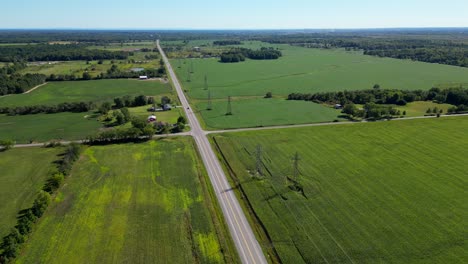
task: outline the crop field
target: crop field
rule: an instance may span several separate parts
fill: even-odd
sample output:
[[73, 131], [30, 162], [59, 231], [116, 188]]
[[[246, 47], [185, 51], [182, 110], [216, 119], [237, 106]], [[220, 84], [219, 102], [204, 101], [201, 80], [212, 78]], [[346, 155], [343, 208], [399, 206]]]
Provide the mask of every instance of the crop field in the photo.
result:
[[52, 162], [58, 159], [57, 155], [60, 153], [60, 148], [31, 148], [27, 149], [13, 149], [6, 151], [0, 153], [0, 201], [2, 201], [0, 204], [0, 237], [5, 236], [16, 223], [16, 216], [19, 211], [30, 207], [32, 204], [37, 192], [42, 188], [48, 176], [48, 172], [53, 166]]
[[8, 139], [16, 141], [18, 143], [43, 142], [55, 139], [56, 140], [64, 139], [65, 140], [77, 140], [86, 138], [89, 135], [95, 134], [96, 131], [103, 126], [97, 119], [97, 115], [92, 112], [84, 113], [74, 113], [64, 112], [66, 113], [28, 115], [14, 116], [0, 115], [0, 139]]
[[[212, 136], [212, 140], [221, 152], [232, 179], [244, 202], [248, 201], [271, 240], [259, 241], [270, 254], [275, 254], [285, 263], [466, 263], [466, 224], [468, 213], [466, 200], [468, 141], [468, 117], [444, 117], [440, 118], [355, 124], [220, 134]], [[263, 176], [256, 174], [256, 146], [261, 145], [261, 169]], [[294, 173], [292, 157], [298, 152], [298, 173]], [[291, 188], [295, 179], [300, 188]]]
[[0, 107], [11, 106], [44, 105], [52, 105], [64, 102], [77, 102], [82, 101], [87, 102], [91, 101], [94, 102], [112, 101], [115, 97], [121, 97], [126, 95], [135, 96], [144, 94], [148, 96], [165, 94], [171, 92], [171, 88], [170, 84], [166, 84], [159, 81], [145, 81], [121, 79], [119, 80], [105, 80], [83, 81], [61, 82], [52, 82], [29, 93], [25, 94], [17, 94], [9, 96], [0, 97]]
[[212, 110], [206, 110], [207, 106], [206, 102], [195, 103], [195, 105], [205, 124], [205, 127], [209, 129], [222, 129], [265, 126], [296, 124], [322, 122], [330, 122], [336, 119], [340, 115], [340, 111], [326, 106], [304, 101], [290, 101], [279, 98], [272, 98], [268, 99], [262, 98], [251, 98], [245, 99], [241, 98], [238, 100], [234, 98], [231, 104], [232, 115], [226, 115], [227, 109], [227, 99], [223, 100], [216, 100], [212, 102]]
[[[445, 86], [449, 84], [460, 84], [468, 86], [468, 69], [460, 67], [386, 58], [380, 58], [364, 55], [360, 52], [348, 52], [341, 49], [324, 50], [320, 49], [310, 49], [285, 45], [270, 45], [266, 43], [248, 42], [243, 47], [259, 48], [260, 46], [280, 48], [284, 56], [277, 60], [247, 60], [241, 63], [220, 63], [217, 58], [199, 59], [178, 59], [170, 60], [190, 98], [206, 99], [206, 92], [204, 88], [204, 76], [208, 77], [208, 84], [214, 98], [225, 98], [229, 96], [261, 96], [271, 91], [274, 95], [286, 95], [293, 92], [313, 93], [323, 91], [359, 90], [372, 88], [373, 84], [378, 84], [383, 88], [410, 89], [429, 89], [434, 86]], [[193, 63], [193, 73], [188, 81], [188, 72], [192, 67]]]
[[235, 262], [237, 258], [230, 249], [229, 239], [223, 230], [216, 207], [212, 202], [210, 193], [205, 181], [205, 172], [189, 138], [174, 138], [139, 144], [127, 144], [89, 147], [75, 165], [70, 176], [53, 201], [15, 263], [41, 262], [46, 263], [211, 263]]

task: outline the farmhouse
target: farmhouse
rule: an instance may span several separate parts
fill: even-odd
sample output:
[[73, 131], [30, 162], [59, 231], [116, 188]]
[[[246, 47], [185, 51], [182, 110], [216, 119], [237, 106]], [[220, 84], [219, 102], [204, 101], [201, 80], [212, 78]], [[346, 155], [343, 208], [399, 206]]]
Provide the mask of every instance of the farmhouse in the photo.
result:
[[197, 47], [193, 47], [193, 51], [199, 52], [200, 51], [200, 47], [196, 46]]
[[148, 78], [148, 76], [139, 76], [139, 79], [142, 80], [147, 80]]

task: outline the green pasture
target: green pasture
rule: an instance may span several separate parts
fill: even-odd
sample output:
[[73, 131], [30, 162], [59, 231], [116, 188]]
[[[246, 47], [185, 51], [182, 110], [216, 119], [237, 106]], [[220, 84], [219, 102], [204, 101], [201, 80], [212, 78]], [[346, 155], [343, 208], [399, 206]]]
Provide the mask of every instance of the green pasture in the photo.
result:
[[91, 101], [98, 103], [106, 101], [112, 102], [114, 98], [129, 95], [131, 96], [144, 95], [150, 96], [163, 94], [171, 92], [171, 88], [170, 84], [161, 83], [160, 81], [144, 81], [125, 79], [115, 79], [111, 80], [76, 81], [64, 82], [51, 82], [27, 94], [18, 94], [0, 97], [0, 107], [13, 106], [42, 105], [53, 105], [65, 102], [78, 102], [82, 101], [87, 102]]
[[194, 104], [203, 122], [208, 129], [224, 129], [280, 125], [301, 124], [305, 123], [328, 122], [334, 121], [340, 114], [340, 110], [306, 101], [290, 101], [279, 98], [234, 98], [231, 103], [232, 115], [226, 115], [228, 103], [226, 98], [212, 101], [212, 110], [207, 110], [207, 102], [199, 102]]
[[48, 176], [48, 171], [53, 168], [52, 162], [59, 159], [60, 148], [24, 148], [20, 149], [12, 149], [4, 152], [0, 152], [0, 201], [2, 201], [0, 204], [0, 237], [2, 238], [15, 226], [17, 214], [20, 210], [26, 209], [31, 207], [37, 193], [44, 185]]
[[128, 144], [88, 147], [55, 197], [23, 249], [16, 263], [158, 263], [236, 263], [237, 258], [230, 249], [228, 236], [224, 231], [207, 185], [205, 172], [196, 153], [192, 139], [188, 138], [174, 138], [139, 144]]
[[415, 102], [411, 102], [404, 106], [394, 106], [401, 111], [401, 112], [406, 111], [408, 117], [418, 116], [422, 116], [425, 115], [428, 108], [432, 109], [436, 106], [439, 110], [441, 109], [443, 110], [443, 114], [446, 114], [448, 109], [454, 105], [446, 104], [440, 104], [428, 101], [419, 101]]
[[[272, 255], [276, 255], [284, 263], [466, 263], [468, 259], [466, 253], [466, 227], [468, 216], [466, 193], [468, 164], [466, 160], [468, 153], [468, 117], [445, 117], [441, 118], [353, 124], [218, 134], [212, 136], [212, 140], [221, 153], [236, 190], [242, 191], [243, 201], [248, 201], [270, 239], [264, 239], [259, 242]], [[261, 146], [261, 175], [257, 174], [257, 145]], [[293, 157], [297, 151], [299, 157], [297, 179], [294, 172]], [[295, 179], [303, 189], [303, 193], [290, 189]]]
[[102, 123], [97, 120], [98, 115], [92, 112], [84, 113], [74, 113], [64, 112], [66, 113], [25, 115], [15, 116], [0, 115], [0, 139], [7, 139], [16, 141], [18, 143], [41, 142], [52, 140], [78, 140], [86, 138], [89, 135], [95, 134], [98, 129], [102, 128]]
[[[293, 92], [310, 93], [325, 91], [360, 90], [372, 88], [374, 84], [379, 84], [382, 88], [407, 89], [429, 89], [434, 86], [463, 85], [468, 85], [468, 69], [460, 67], [386, 58], [381, 58], [363, 55], [359, 52], [350, 52], [339, 49], [311, 49], [286, 45], [270, 45], [265, 43], [249, 42], [243, 46], [253, 48], [262, 46], [279, 48], [284, 56], [277, 60], [249, 60], [239, 63], [219, 63], [218, 58], [198, 59], [171, 59], [171, 63], [189, 96], [198, 99], [206, 99], [206, 92], [204, 88], [204, 79], [206, 74], [208, 81], [208, 85], [215, 98], [224, 98], [228, 96], [259, 96], [271, 91], [275, 95], [286, 95]], [[193, 65], [193, 72], [189, 78], [188, 73]]]

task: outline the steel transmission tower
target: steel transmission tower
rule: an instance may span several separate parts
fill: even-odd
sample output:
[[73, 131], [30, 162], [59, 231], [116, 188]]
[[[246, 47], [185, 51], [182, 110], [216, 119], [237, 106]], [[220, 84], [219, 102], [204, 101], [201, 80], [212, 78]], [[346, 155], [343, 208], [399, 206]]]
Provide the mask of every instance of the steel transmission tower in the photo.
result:
[[262, 165], [262, 147], [259, 143], [256, 147], [256, 173], [261, 176], [263, 176]]
[[298, 180], [299, 172], [299, 164], [300, 158], [298, 153], [297, 151], [292, 159], [293, 161], [293, 180], [296, 181]]
[[231, 96], [228, 96], [228, 103], [227, 108], [226, 115], [232, 115], [231, 99]]
[[212, 91], [208, 90], [208, 99], [207, 108], [205, 109], [210, 110], [212, 110], [212, 105], [211, 96], [211, 92]]

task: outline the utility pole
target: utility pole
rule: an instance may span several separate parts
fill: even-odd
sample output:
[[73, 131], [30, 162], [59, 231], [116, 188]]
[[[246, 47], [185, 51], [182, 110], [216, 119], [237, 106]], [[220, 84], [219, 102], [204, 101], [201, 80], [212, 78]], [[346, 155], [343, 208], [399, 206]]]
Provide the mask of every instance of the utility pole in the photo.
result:
[[226, 115], [232, 115], [231, 99], [231, 96], [228, 96], [228, 103], [227, 108]]
[[256, 157], [256, 173], [261, 176], [263, 176], [262, 165], [262, 147], [259, 143], [256, 147], [256, 153], [255, 151]]
[[193, 60], [192, 58], [190, 61], [191, 63], [190, 68], [190, 72], [193, 73], [194, 73]]
[[212, 91], [208, 90], [208, 101], [206, 110], [212, 110], [212, 105], [211, 96], [211, 92]]

